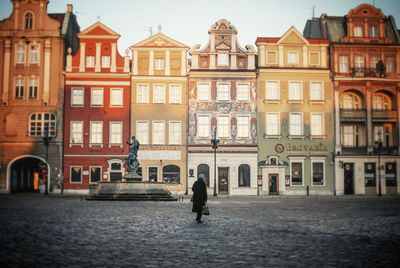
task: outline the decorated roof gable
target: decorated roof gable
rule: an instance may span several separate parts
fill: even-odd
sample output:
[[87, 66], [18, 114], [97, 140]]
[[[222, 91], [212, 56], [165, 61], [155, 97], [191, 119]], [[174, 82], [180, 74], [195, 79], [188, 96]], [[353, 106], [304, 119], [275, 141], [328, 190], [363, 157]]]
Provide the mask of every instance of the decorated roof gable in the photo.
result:
[[117, 39], [121, 36], [120, 35], [111, 29], [100, 22], [96, 22], [96, 23], [90, 26], [86, 29], [80, 33], [78, 34], [79, 38], [100, 38], [98, 39], [105, 38]]
[[168, 47], [189, 48], [189, 47], [159, 32], [159, 33], [131, 46], [131, 48], [150, 47]]

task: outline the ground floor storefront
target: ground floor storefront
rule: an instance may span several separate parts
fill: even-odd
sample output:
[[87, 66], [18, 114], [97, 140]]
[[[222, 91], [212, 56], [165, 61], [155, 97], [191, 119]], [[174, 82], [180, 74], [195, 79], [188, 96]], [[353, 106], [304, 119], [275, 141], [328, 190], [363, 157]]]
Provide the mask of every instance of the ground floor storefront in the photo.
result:
[[400, 194], [399, 175], [400, 177], [400, 156], [368, 156], [336, 156], [335, 161], [335, 171], [336, 177], [335, 181], [336, 191], [337, 195], [380, 195], [391, 195]]

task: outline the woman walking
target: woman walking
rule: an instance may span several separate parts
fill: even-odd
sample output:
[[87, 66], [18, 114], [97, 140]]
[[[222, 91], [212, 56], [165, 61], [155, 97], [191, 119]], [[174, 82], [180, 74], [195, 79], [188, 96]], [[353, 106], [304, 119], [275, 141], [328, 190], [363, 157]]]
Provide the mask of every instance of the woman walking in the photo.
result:
[[205, 174], [199, 174], [197, 181], [193, 184], [192, 191], [194, 192], [193, 195], [193, 203], [192, 212], [197, 212], [197, 216], [196, 219], [197, 223], [202, 223], [201, 219], [202, 215], [202, 209], [205, 204], [207, 200], [207, 192], [206, 185], [204, 181], [205, 176], [203, 175]]

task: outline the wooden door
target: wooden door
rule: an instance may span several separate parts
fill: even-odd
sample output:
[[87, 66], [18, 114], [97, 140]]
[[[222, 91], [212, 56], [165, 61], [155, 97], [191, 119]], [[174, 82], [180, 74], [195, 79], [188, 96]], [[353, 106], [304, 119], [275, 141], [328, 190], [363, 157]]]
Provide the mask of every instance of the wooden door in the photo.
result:
[[354, 170], [354, 164], [352, 163], [344, 163], [344, 193], [347, 194], [354, 194], [354, 173], [353, 168]]
[[218, 170], [218, 192], [221, 194], [228, 194], [228, 188], [229, 172], [229, 168], [227, 167], [219, 167]]
[[278, 194], [278, 186], [279, 178], [279, 174], [270, 174], [268, 175], [269, 179], [269, 194]]

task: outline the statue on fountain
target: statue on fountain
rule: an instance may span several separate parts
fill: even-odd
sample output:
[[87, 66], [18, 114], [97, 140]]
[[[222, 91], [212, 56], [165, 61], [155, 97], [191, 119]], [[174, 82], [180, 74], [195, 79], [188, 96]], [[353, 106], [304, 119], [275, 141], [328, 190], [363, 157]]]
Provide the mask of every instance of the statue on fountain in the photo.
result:
[[133, 135], [132, 137], [132, 141], [130, 144], [129, 140], [125, 143], [129, 145], [129, 152], [128, 157], [125, 158], [125, 159], [127, 163], [127, 169], [128, 173], [124, 178], [128, 180], [141, 180], [142, 176], [136, 173], [140, 165], [137, 159], [137, 155], [139, 148], [140, 144], [138, 140]]

